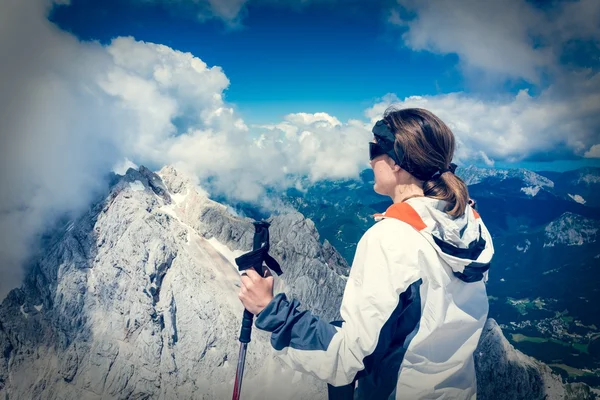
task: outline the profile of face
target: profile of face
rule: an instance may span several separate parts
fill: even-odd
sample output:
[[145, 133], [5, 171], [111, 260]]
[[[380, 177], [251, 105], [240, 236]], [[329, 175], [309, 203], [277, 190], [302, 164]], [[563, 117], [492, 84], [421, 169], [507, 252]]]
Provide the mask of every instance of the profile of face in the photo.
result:
[[[392, 197], [396, 186], [400, 183], [400, 167], [396, 165], [392, 158], [385, 154], [381, 154], [370, 160], [370, 165], [374, 172], [374, 191], [379, 194]], [[377, 143], [375, 137], [371, 142]]]

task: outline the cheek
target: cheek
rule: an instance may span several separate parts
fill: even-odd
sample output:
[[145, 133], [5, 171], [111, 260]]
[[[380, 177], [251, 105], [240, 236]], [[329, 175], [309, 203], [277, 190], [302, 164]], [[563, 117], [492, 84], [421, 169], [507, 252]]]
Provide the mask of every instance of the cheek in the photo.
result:
[[394, 179], [389, 167], [385, 162], [379, 162], [375, 167], [374, 176], [375, 174], [375, 181], [378, 186], [382, 187], [386, 187], [393, 184]]
[[374, 167], [374, 171], [375, 177], [380, 179], [380, 180], [386, 176], [387, 172], [386, 166], [385, 163], [381, 162], [377, 162]]

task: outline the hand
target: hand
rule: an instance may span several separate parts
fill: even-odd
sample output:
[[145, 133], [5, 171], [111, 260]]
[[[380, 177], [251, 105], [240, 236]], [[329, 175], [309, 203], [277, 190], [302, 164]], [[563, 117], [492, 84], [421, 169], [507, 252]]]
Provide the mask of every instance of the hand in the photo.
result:
[[265, 272], [264, 277], [261, 277], [253, 267], [249, 269], [245, 270], [245, 274], [241, 276], [241, 289], [238, 296], [245, 308], [250, 312], [255, 315], [261, 312], [269, 303], [273, 298], [273, 289], [274, 279], [268, 268], [264, 268]]

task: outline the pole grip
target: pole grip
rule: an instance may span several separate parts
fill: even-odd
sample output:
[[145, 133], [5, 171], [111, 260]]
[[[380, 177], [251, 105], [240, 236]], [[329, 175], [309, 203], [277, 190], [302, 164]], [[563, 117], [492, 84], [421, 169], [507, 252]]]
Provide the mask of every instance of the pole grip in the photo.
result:
[[251, 334], [253, 322], [254, 315], [250, 312], [248, 310], [244, 310], [242, 325], [240, 333], [239, 340], [242, 343], [249, 343], [251, 340]]

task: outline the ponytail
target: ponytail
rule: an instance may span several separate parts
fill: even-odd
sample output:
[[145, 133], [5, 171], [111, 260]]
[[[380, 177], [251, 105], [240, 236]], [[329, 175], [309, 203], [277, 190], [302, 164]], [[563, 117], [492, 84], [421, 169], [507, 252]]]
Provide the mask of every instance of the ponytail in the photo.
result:
[[424, 182], [423, 189], [425, 196], [449, 202], [445, 211], [453, 217], [460, 217], [465, 213], [466, 205], [468, 204], [469, 196], [467, 187], [463, 180], [452, 172], [448, 171], [436, 176], [431, 180]]

